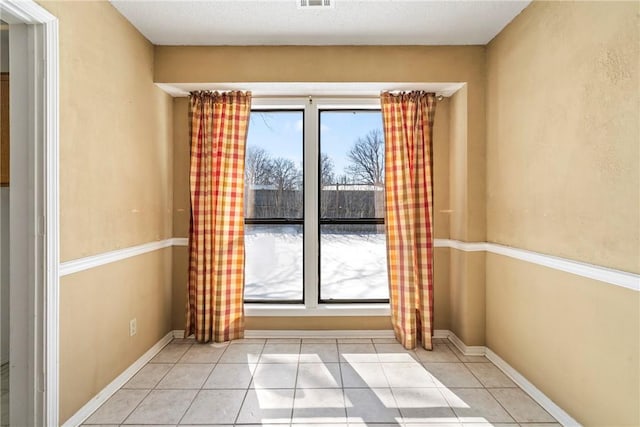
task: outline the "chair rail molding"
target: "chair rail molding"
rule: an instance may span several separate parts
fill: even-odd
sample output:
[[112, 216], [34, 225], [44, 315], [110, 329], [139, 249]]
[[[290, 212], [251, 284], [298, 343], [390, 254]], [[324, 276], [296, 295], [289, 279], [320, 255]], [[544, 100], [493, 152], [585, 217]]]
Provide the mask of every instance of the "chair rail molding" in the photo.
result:
[[[459, 250], [466, 252], [487, 252], [520, 260], [576, 275], [637, 291], [640, 291], [640, 275], [623, 271], [531, 251], [502, 245], [494, 243], [480, 242], [465, 242], [447, 239], [434, 239], [434, 248], [447, 248]], [[172, 246], [179, 247], [188, 247], [188, 238], [180, 237], [175, 237], [167, 239], [111, 251], [61, 263], [59, 269], [60, 277], [138, 255]]]
[[60, 276], [64, 276], [122, 260], [150, 252], [169, 247], [174, 246], [174, 239], [166, 239], [158, 241], [143, 244], [107, 252], [86, 257], [61, 263], [59, 271]]
[[474, 252], [483, 251], [516, 259], [576, 275], [622, 287], [637, 291], [640, 291], [640, 275], [633, 273], [581, 262], [555, 256], [507, 246], [495, 243], [481, 242], [464, 242], [455, 240], [443, 239], [434, 239], [434, 247], [447, 248], [459, 250], [466, 252]]

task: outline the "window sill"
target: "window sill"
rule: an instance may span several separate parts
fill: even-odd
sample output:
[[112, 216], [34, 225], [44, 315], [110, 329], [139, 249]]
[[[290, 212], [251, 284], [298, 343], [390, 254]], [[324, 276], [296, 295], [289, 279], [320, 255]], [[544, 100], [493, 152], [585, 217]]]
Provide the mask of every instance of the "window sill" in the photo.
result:
[[257, 304], [245, 303], [245, 315], [248, 317], [325, 317], [358, 316], [390, 316], [390, 307], [388, 303], [346, 304], [322, 304], [315, 308], [307, 308], [301, 304]]

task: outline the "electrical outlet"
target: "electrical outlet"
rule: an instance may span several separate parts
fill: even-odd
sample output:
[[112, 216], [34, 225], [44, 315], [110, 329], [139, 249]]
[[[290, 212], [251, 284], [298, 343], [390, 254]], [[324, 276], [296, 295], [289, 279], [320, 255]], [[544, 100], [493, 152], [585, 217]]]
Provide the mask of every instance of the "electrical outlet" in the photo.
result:
[[132, 336], [136, 335], [137, 331], [137, 319], [135, 318], [131, 320], [130, 319], [129, 328], [129, 332], [130, 336]]

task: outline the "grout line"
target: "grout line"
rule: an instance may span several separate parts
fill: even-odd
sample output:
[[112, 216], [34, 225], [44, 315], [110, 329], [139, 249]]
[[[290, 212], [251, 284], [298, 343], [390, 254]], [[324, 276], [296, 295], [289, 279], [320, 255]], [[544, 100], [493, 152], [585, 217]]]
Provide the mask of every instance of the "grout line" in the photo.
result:
[[238, 419], [246, 401], [247, 396], [250, 390], [251, 390], [250, 385], [253, 378], [253, 372], [251, 375], [251, 378], [249, 385], [245, 390], [245, 392], [241, 403], [238, 412], [235, 417], [234, 420], [233, 424], [235, 425], [238, 423]]
[[[505, 412], [507, 414], [511, 417], [514, 423], [518, 423], [515, 418], [511, 412], [507, 410], [507, 408], [503, 406], [501, 402], [492, 394], [481, 380], [472, 370], [465, 366], [465, 367], [476, 379], [481, 385], [483, 390], [485, 390], [491, 397]], [[493, 366], [497, 368], [494, 364], [490, 362]]]
[[194, 396], [188, 406], [184, 412], [180, 417], [178, 421], [177, 425], [180, 425], [185, 416], [190, 409], [200, 393], [200, 392], [202, 389], [198, 390]]
[[[500, 371], [504, 373], [497, 365], [490, 360], [483, 362], [466, 362], [462, 360], [461, 356], [465, 356], [461, 349], [457, 354], [454, 342], [447, 342], [447, 347], [456, 357], [459, 362], [441, 362], [444, 363], [459, 363], [463, 365], [479, 383], [481, 387], [452, 387], [448, 386], [444, 387], [448, 390], [462, 389], [485, 390], [498, 405], [517, 423], [512, 413], [492, 394], [490, 390], [509, 389], [513, 389], [513, 387], [488, 387], [481, 381], [480, 377], [466, 365], [470, 363], [489, 363]], [[146, 389], [146, 393], [139, 403], [126, 415], [123, 422], [127, 420], [154, 391], [161, 390], [170, 390], [185, 391], [185, 389], [158, 389], [158, 385], [174, 370], [177, 365], [186, 365], [192, 363], [182, 363], [180, 362], [195, 345], [189, 344], [188, 348], [178, 358], [177, 362], [173, 363], [162, 362], [162, 364], [171, 365], [165, 374], [156, 382], [155, 386], [150, 389]], [[338, 354], [338, 373], [341, 384], [339, 390], [341, 390], [344, 408], [344, 414], [348, 424], [355, 424], [349, 423], [346, 403], [347, 399], [346, 395], [346, 391], [352, 389], [359, 389], [370, 390], [374, 387], [345, 387], [343, 374], [341, 368], [343, 363], [340, 358], [340, 344], [337, 339], [332, 342]], [[266, 345], [269, 343], [266, 339], [262, 344], [256, 363], [254, 363], [255, 367], [251, 374], [248, 387], [236, 388], [225, 388], [216, 390], [244, 390], [245, 392], [237, 414], [236, 415], [234, 424], [238, 424], [238, 419], [252, 385], [257, 368], [261, 363], [261, 359], [265, 352]], [[196, 391], [196, 393], [178, 422], [182, 422], [185, 416], [194, 404], [195, 400], [204, 389], [205, 385], [222, 358], [231, 345], [227, 343], [216, 362], [212, 363], [204, 363], [212, 366], [211, 370], [202, 384], [198, 389], [190, 389]], [[298, 360], [296, 364], [296, 372], [294, 382], [292, 387], [294, 390], [289, 419], [289, 424], [293, 425], [293, 416], [295, 408], [295, 402], [298, 392], [298, 383], [303, 340], [301, 340], [297, 343], [298, 353]], [[389, 377], [384, 369], [384, 363], [378, 359], [378, 363], [381, 367], [386, 380], [387, 386], [381, 388], [386, 388], [390, 390], [391, 396], [401, 417], [402, 415], [394, 392], [394, 388], [390, 385]], [[144, 368], [154, 364], [150, 360], [131, 377], [127, 383]], [[536, 404], [555, 419], [554, 423], [559, 421], [541, 405], [533, 399]], [[423, 362], [416, 360], [417, 364], [431, 375]], [[445, 396], [445, 400], [454, 413], [459, 422], [461, 422], [459, 417]], [[145, 390], [143, 389], [125, 389], [126, 382], [116, 392], [122, 390]], [[379, 359], [379, 352], [373, 342], [374, 351]], [[88, 416], [89, 417], [106, 404], [105, 402]], [[524, 392], [528, 395], [518, 384], [514, 382], [516, 388]], [[443, 394], [441, 387], [434, 387], [441, 395]], [[411, 426], [411, 423], [408, 424], [403, 421], [396, 424]], [[169, 341], [160, 351], [164, 350], [173, 341]], [[250, 362], [236, 362], [236, 364], [243, 364], [250, 365]], [[329, 362], [321, 361], [320, 363], [326, 366]], [[314, 389], [322, 389], [327, 387], [310, 387]], [[276, 365], [270, 364], [262, 363], [262, 365]], [[326, 343], [330, 348], [331, 343]], [[390, 363], [402, 363], [400, 362], [387, 362]], [[404, 387], [394, 387], [396, 388], [406, 388]], [[294, 343], [285, 343], [289, 345]], [[344, 364], [350, 364], [345, 361]]]
[[[151, 393], [154, 389], [149, 389], [145, 395], [135, 407], [126, 415], [121, 424], [122, 424], [126, 423], [127, 419], [131, 416], [146, 399]], [[111, 399], [111, 397], [101, 405], [85, 420], [84, 420], [82, 425], [101, 408]], [[121, 390], [123, 389], [121, 387], [116, 393]]]

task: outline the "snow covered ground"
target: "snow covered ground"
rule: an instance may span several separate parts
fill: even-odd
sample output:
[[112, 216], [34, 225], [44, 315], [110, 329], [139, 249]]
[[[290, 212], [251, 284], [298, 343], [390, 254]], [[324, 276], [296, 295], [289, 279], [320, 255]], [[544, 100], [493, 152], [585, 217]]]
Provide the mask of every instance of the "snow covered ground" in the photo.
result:
[[[351, 233], [346, 232], [338, 234], [325, 232], [321, 236], [321, 296], [323, 300], [336, 299], [387, 299], [388, 295], [385, 234]], [[303, 241], [302, 226], [288, 225], [286, 226], [247, 226], [245, 238], [245, 298], [261, 300], [302, 300], [303, 261]]]

